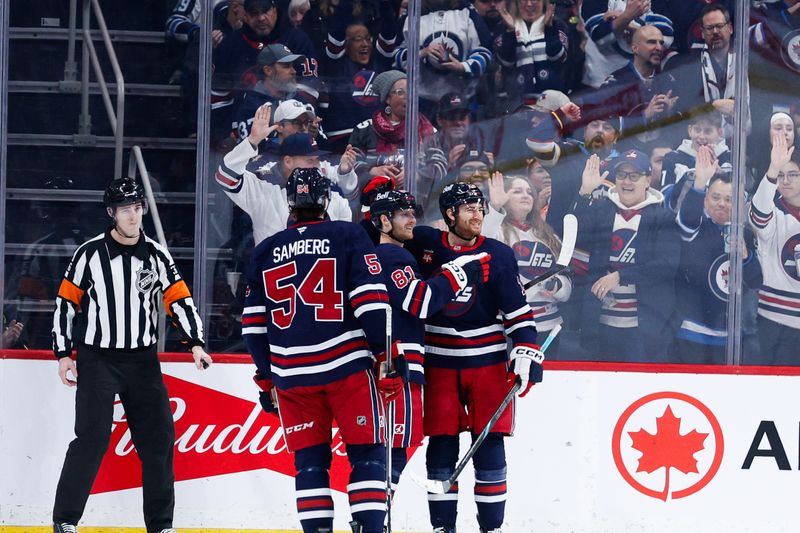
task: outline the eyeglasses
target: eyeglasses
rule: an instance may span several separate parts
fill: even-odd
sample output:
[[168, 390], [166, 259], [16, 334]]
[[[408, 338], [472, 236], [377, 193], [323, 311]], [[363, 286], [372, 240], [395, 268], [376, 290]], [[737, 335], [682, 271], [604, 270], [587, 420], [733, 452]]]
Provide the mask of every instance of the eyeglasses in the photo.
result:
[[404, 96], [408, 93], [406, 89], [396, 89], [390, 91], [389, 94], [393, 96]]
[[488, 167], [485, 165], [465, 165], [460, 168], [459, 173], [462, 175], [471, 175], [488, 173]]
[[637, 183], [645, 175], [640, 172], [630, 172], [618, 171], [616, 174], [616, 181], [628, 180], [632, 183]]
[[371, 43], [374, 39], [370, 36], [359, 36], [352, 38], [346, 40], [349, 42], [359, 44], [363, 42], [367, 42]]
[[519, 3], [522, 5], [534, 5], [542, 2], [542, 0], [519, 0]]
[[715, 31], [722, 31], [727, 25], [728, 27], [729, 22], [724, 22], [726, 23], [720, 23], [711, 25], [703, 26], [702, 25], [702, 30], [706, 32], [711, 33]]

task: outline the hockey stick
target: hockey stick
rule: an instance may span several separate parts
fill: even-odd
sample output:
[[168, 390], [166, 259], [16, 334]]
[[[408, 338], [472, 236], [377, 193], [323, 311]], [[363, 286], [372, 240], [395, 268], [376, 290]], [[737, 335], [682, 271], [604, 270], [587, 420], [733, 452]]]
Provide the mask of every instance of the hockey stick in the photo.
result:
[[[386, 524], [385, 533], [392, 533], [391, 513], [392, 507], [392, 454], [394, 435], [394, 424], [395, 426], [394, 411], [395, 401], [393, 400], [387, 403], [386, 410], [386, 467], [385, 471], [387, 511], [386, 516]], [[386, 345], [386, 375], [390, 374], [393, 370], [392, 351], [392, 308], [388, 305], [386, 313], [386, 337], [385, 341]]]
[[572, 214], [566, 214], [563, 220], [563, 233], [561, 249], [555, 265], [542, 274], [529, 281], [524, 284], [524, 289], [526, 290], [558, 274], [567, 268], [572, 258], [576, 242], [577, 236], [578, 225], [576, 217]]
[[[472, 445], [458, 464], [453, 473], [447, 480], [434, 480], [423, 478], [412, 471], [408, 473], [413, 481], [427, 490], [428, 492], [436, 494], [446, 494], [450, 489], [471, 459], [477, 451], [503, 413], [506, 408], [521, 387], [521, 382], [519, 376], [512, 387], [508, 392], [503, 400], [482, 431], [475, 439]], [[561, 330], [560, 324], [553, 328], [545, 341], [540, 348], [544, 353]]]

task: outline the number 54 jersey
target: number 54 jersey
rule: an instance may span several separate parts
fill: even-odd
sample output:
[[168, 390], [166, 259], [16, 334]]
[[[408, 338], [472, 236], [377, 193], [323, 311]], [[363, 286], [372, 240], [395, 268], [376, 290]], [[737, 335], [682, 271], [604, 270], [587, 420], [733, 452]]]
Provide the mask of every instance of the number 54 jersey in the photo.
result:
[[297, 224], [266, 239], [256, 247], [248, 276], [248, 284], [242, 321], [243, 338], [262, 375], [270, 377], [279, 389], [327, 384], [373, 367], [373, 354], [384, 350], [386, 313], [389, 301], [380, 264], [372, 242], [362, 227], [355, 223], [336, 221], [320, 221]]

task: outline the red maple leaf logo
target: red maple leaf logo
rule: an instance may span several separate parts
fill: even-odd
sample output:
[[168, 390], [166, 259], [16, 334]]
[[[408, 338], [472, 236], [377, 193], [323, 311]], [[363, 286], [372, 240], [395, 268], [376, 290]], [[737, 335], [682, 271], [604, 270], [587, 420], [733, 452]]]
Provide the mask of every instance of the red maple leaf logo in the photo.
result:
[[665, 468], [665, 486], [660, 496], [665, 502], [669, 493], [670, 475], [670, 469], [674, 468], [685, 474], [694, 473], [699, 473], [696, 460], [694, 454], [705, 449], [704, 442], [708, 435], [694, 430], [684, 435], [680, 433], [681, 420], [675, 416], [668, 404], [665, 410], [664, 414], [656, 419], [656, 434], [651, 434], [644, 429], [628, 433], [632, 440], [632, 448], [642, 452], [637, 472], [651, 473], [660, 468]]

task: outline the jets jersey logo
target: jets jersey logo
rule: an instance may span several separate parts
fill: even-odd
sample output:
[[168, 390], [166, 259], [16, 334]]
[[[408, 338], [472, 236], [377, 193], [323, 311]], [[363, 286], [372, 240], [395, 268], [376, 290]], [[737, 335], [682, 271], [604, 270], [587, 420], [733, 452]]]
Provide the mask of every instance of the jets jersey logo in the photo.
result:
[[549, 269], [555, 262], [554, 254], [551, 249], [542, 243], [527, 240], [523, 240], [513, 245], [513, 249], [518, 265], [520, 273], [525, 279], [532, 279]]
[[138, 291], [144, 293], [148, 292], [153, 286], [156, 280], [156, 275], [155, 271], [151, 270], [139, 269], [136, 273], [136, 286]]
[[354, 75], [352, 83], [353, 87], [352, 94], [353, 101], [362, 106], [367, 107], [372, 107], [378, 103], [378, 95], [374, 92], [372, 83], [375, 76], [375, 72], [370, 70], [361, 70]]
[[790, 68], [795, 71], [800, 72], [800, 30], [796, 29], [786, 34], [783, 39], [781, 49], [781, 55], [784, 63]]
[[798, 258], [800, 258], [800, 234], [795, 234], [786, 241], [781, 251], [781, 263], [786, 274], [791, 278], [800, 282], [800, 273], [798, 270]]
[[727, 301], [729, 293], [729, 280], [730, 264], [728, 254], [721, 254], [711, 265], [708, 272], [708, 286], [712, 293], [721, 301]]
[[633, 229], [624, 228], [615, 231], [612, 235], [610, 261], [612, 263], [622, 264], [626, 266], [635, 263], [635, 258], [636, 250], [634, 243], [637, 234]]
[[454, 317], [462, 316], [470, 311], [476, 300], [476, 288], [472, 286], [468, 286], [458, 292], [453, 300], [446, 305], [442, 312], [443, 312], [445, 316]]

